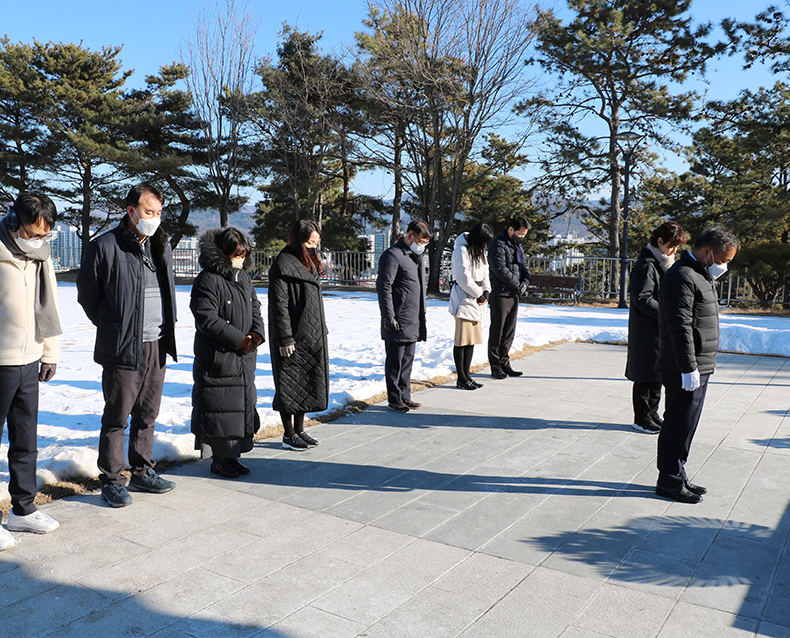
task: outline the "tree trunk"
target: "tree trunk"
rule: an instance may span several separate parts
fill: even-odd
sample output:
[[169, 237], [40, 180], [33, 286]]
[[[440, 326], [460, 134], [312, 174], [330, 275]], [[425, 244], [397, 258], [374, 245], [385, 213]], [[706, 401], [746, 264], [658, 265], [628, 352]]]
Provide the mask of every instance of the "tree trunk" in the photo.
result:
[[183, 231], [188, 219], [190, 212], [191, 202], [173, 177], [168, 175], [165, 178], [169, 186], [175, 191], [179, 198], [181, 205], [181, 212], [177, 221], [175, 230], [170, 240], [171, 248], [175, 249], [183, 236]]
[[394, 189], [390, 246], [394, 245], [398, 239], [400, 232], [402, 195], [403, 191], [402, 158], [404, 138], [404, 125], [400, 122], [395, 137], [395, 143], [393, 163], [394, 183]]

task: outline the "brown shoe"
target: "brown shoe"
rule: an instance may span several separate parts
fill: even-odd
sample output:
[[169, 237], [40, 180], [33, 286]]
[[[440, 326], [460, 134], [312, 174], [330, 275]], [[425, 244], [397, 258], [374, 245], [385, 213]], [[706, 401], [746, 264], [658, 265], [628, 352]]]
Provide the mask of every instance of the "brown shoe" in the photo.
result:
[[389, 403], [388, 405], [389, 409], [395, 412], [402, 413], [406, 413], [410, 411], [410, 408], [404, 403], [395, 404]]
[[408, 408], [413, 409], [417, 409], [422, 407], [422, 404], [411, 400], [404, 400], [404, 402], [403, 402]]

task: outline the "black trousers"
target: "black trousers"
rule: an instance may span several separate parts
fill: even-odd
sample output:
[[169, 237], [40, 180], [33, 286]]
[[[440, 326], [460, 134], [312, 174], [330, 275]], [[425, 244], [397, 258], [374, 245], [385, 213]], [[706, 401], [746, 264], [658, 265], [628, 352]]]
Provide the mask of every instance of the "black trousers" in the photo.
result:
[[121, 473], [126, 466], [124, 455], [124, 433], [131, 414], [129, 438], [128, 458], [132, 473], [139, 475], [156, 465], [152, 460], [155, 420], [159, 412], [165, 373], [165, 363], [166, 355], [163, 340], [142, 344], [142, 365], [139, 371], [126, 370], [105, 366], [103, 371], [102, 382], [105, 404], [99, 440], [98, 464], [101, 484], [125, 485], [126, 481]]
[[657, 464], [659, 472], [658, 485], [671, 489], [679, 487], [688, 481], [685, 468], [693, 438], [699, 422], [703, 407], [710, 375], [702, 375], [700, 379], [700, 387], [691, 393], [681, 388], [681, 374], [676, 375], [662, 375], [662, 383], [665, 388], [666, 409], [664, 415], [664, 422], [658, 437], [658, 449]]
[[24, 516], [35, 512], [34, 498], [36, 494], [37, 428], [39, 394], [38, 387], [39, 361], [20, 366], [0, 366], [0, 433], [1, 439], [4, 422], [8, 425], [9, 450], [8, 454], [9, 476], [9, 490], [14, 514]]
[[386, 358], [385, 363], [385, 374], [389, 404], [399, 404], [411, 399], [411, 392], [410, 387], [412, 370], [416, 348], [416, 342], [408, 343], [385, 341]]
[[510, 368], [509, 352], [515, 336], [518, 313], [519, 298], [515, 297], [490, 297], [489, 302], [491, 317], [491, 322], [489, 332], [488, 357], [492, 374]]
[[634, 413], [634, 423], [638, 425], [648, 425], [653, 423], [652, 415], [657, 415], [660, 399], [662, 382], [651, 383], [633, 382], [632, 400]]

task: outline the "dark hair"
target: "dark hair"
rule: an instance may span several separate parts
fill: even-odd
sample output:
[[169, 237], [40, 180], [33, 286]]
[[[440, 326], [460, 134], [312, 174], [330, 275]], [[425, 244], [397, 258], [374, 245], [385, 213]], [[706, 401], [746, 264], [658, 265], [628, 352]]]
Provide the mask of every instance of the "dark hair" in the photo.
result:
[[248, 258], [252, 251], [251, 242], [243, 232], [233, 227], [228, 227], [219, 232], [215, 237], [215, 243], [225, 255], [229, 257], [235, 254], [240, 247], [244, 249]]
[[529, 231], [531, 228], [531, 224], [525, 217], [521, 216], [515, 216], [509, 221], [508, 228], [513, 228], [514, 232], [525, 228]]
[[723, 252], [730, 248], [740, 249], [740, 242], [736, 236], [729, 230], [721, 226], [707, 228], [696, 241], [694, 246], [694, 250], [706, 247], [711, 247], [715, 253]]
[[686, 243], [688, 239], [684, 230], [679, 223], [672, 221], [666, 221], [655, 228], [650, 237], [649, 243], [654, 247], [658, 247], [658, 240], [661, 239], [670, 248]]
[[132, 187], [126, 197], [125, 203], [126, 207], [136, 207], [139, 203], [141, 196], [145, 193], [151, 193], [160, 203], [164, 204], [164, 198], [160, 190], [155, 186], [149, 182], [143, 182]]
[[493, 231], [489, 225], [481, 222], [472, 228], [467, 234], [467, 244], [471, 258], [475, 261], [486, 263], [486, 252], [488, 247], [494, 236]]
[[410, 222], [407, 228], [407, 233], [412, 233], [412, 234], [421, 238], [430, 240], [432, 237], [430, 229], [427, 223], [421, 220], [415, 220]]
[[321, 237], [322, 233], [321, 225], [316, 221], [303, 219], [297, 221], [290, 230], [287, 243], [302, 264], [313, 272], [317, 272], [319, 275], [323, 274], [323, 267], [318, 254], [310, 255], [305, 248], [305, 244], [309, 239], [313, 232], [317, 232]]
[[21, 225], [35, 224], [40, 219], [45, 221], [48, 225], [51, 231], [57, 219], [57, 212], [56, 207], [52, 200], [46, 195], [40, 192], [23, 192], [18, 196], [13, 205], [13, 211]]

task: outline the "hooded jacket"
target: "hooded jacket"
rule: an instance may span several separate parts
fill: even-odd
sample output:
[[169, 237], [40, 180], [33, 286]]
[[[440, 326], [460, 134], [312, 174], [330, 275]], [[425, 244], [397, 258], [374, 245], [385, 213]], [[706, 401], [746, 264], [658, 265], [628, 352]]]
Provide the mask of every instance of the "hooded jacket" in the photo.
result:
[[[31, 260], [22, 259], [14, 256], [4, 244], [0, 241], [0, 327], [0, 366], [17, 366], [26, 365], [38, 361], [45, 363], [58, 363], [60, 358], [59, 337], [49, 337], [40, 341], [36, 339], [35, 316], [36, 264]], [[56, 300], [57, 298], [57, 284], [51, 258], [43, 264]]]
[[210, 229], [203, 234], [199, 242], [201, 271], [195, 280], [191, 293], [190, 308], [195, 319], [195, 326], [192, 404], [191, 431], [200, 438], [251, 438], [260, 427], [255, 380], [257, 353], [240, 354], [236, 349], [247, 334], [257, 333], [263, 340], [265, 333], [258, 297], [247, 270], [252, 260], [248, 257], [242, 269], [233, 269], [230, 258], [222, 253], [215, 240], [221, 229]]
[[[142, 247], [130, 227], [129, 215], [125, 215], [117, 227], [94, 239], [87, 245], [77, 281], [78, 301], [89, 319], [97, 328], [94, 359], [98, 364], [129, 370], [141, 370], [143, 331], [144, 267]], [[176, 313], [172, 252], [167, 234], [160, 227], [153, 236], [145, 240], [151, 242], [151, 250], [159, 279], [163, 305], [165, 351], [176, 361], [175, 325]]]
[[699, 262], [689, 252], [684, 252], [664, 276], [660, 286], [659, 325], [660, 348], [657, 369], [660, 374], [674, 374], [689, 373], [699, 369], [700, 376], [714, 373], [719, 341], [718, 301], [714, 281], [706, 266]]
[[454, 282], [450, 295], [449, 312], [457, 318], [473, 321], [482, 321], [485, 307], [480, 305], [476, 300], [486, 292], [491, 290], [487, 261], [484, 253], [481, 260], [474, 260], [470, 253], [467, 241], [467, 233], [462, 233], [455, 240], [452, 258], [452, 275]]

